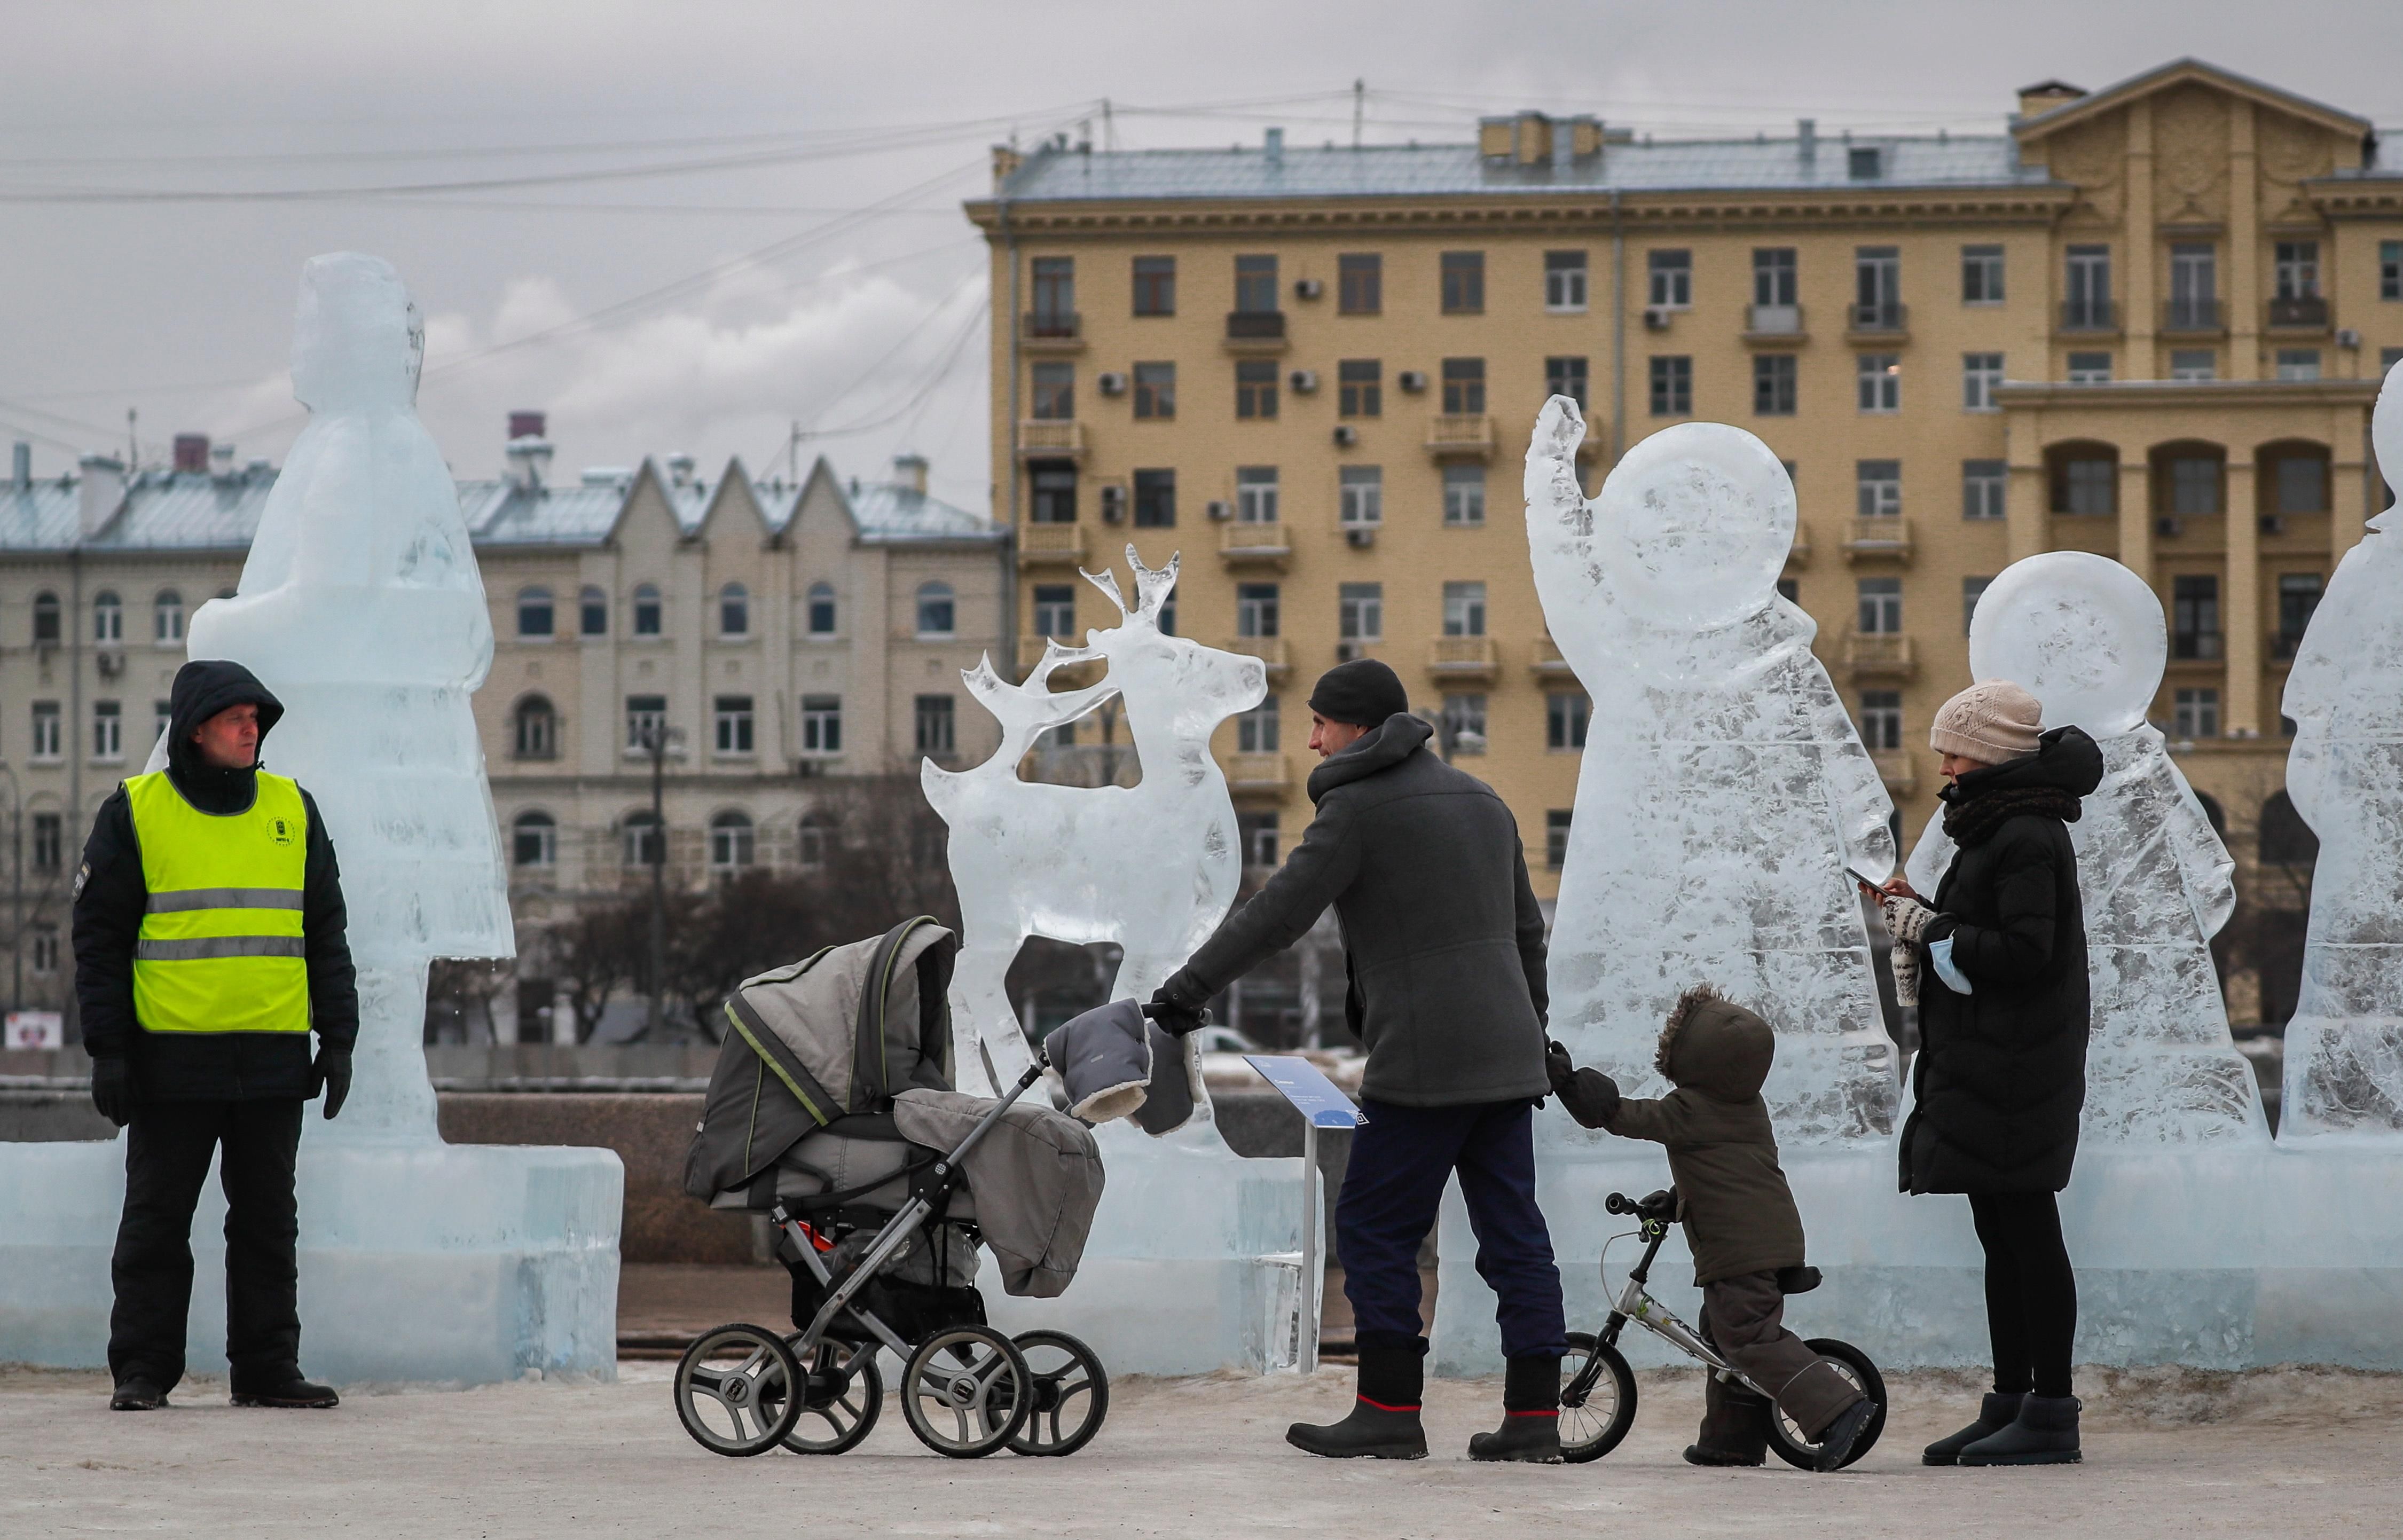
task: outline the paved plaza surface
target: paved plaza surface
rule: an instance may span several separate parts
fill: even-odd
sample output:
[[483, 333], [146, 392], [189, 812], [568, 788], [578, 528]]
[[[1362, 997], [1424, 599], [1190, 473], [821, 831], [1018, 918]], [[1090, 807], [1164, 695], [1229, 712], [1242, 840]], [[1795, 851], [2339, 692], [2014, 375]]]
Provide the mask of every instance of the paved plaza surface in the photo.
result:
[[1975, 1406], [1975, 1381], [1944, 1373], [1894, 1376], [1895, 1415], [1881, 1446], [1851, 1472], [1822, 1478], [1774, 1465], [1758, 1471], [1701, 1472], [1678, 1461], [1700, 1409], [1700, 1382], [1690, 1374], [1646, 1374], [1635, 1432], [1620, 1450], [1596, 1464], [1547, 1468], [1474, 1465], [1461, 1450], [1499, 1403], [1499, 1381], [1436, 1383], [1428, 1396], [1433, 1459], [1416, 1464], [1318, 1462], [1281, 1443], [1288, 1420], [1338, 1416], [1350, 1399], [1351, 1370], [1331, 1365], [1312, 1379], [1121, 1380], [1101, 1437], [1075, 1457], [947, 1462], [917, 1445], [892, 1403], [869, 1441], [844, 1457], [724, 1460], [693, 1445], [674, 1420], [664, 1362], [628, 1362], [615, 1385], [509, 1384], [465, 1392], [358, 1393], [336, 1412], [234, 1411], [219, 1380], [188, 1383], [161, 1414], [108, 1414], [100, 1375], [0, 1369], [0, 1535], [484, 1536], [873, 1534], [1254, 1536], [1777, 1535], [2382, 1535], [2398, 1533], [2403, 1474], [2393, 1455], [2403, 1378], [2289, 1371], [2231, 1377], [2166, 1371], [2085, 1377], [2088, 1464], [2038, 1471], [1924, 1470], [1916, 1452]]

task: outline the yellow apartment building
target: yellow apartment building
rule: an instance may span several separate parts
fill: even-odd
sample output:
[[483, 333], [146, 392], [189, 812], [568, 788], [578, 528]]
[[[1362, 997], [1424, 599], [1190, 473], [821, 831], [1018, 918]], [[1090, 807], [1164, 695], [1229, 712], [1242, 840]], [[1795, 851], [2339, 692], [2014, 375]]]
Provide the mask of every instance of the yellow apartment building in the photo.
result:
[[1258, 146], [1113, 153], [1056, 140], [1028, 154], [996, 151], [994, 192], [966, 208], [992, 245], [994, 505], [1017, 531], [1019, 657], [1104, 619], [1105, 603], [1076, 576], [1133, 544], [1151, 564], [1183, 554], [1177, 629], [1269, 660], [1273, 699], [1218, 740], [1256, 863], [1273, 862], [1307, 822], [1307, 687], [1340, 657], [1383, 657], [1444, 728], [1451, 753], [1509, 798], [1539, 875], [1556, 867], [1583, 731], [1585, 698], [1549, 644], [1531, 584], [1519, 485], [1525, 434], [1552, 391], [1584, 404], [1594, 483], [1628, 444], [1682, 419], [1731, 422], [1760, 435], [1792, 469], [1802, 512], [1785, 590], [1819, 624], [1819, 651], [1886, 772], [1909, 839], [1936, 808], [1928, 717], [1967, 678], [1965, 617], [1982, 585], [2014, 558], [2058, 548], [2111, 554], [2152, 580], [2170, 617], [2174, 655], [2154, 715], [2240, 839], [2283, 784], [2279, 698], [2285, 660], [2332, 566], [2384, 501], [2366, 436], [2379, 374], [2403, 354], [2403, 158], [2361, 117], [2189, 60], [2093, 92], [2052, 81], [2024, 90], [2000, 133], [1908, 137], [1819, 134], [1671, 144], [1589, 118], [1488, 118], [1469, 144], [1303, 147], [1271, 129]]

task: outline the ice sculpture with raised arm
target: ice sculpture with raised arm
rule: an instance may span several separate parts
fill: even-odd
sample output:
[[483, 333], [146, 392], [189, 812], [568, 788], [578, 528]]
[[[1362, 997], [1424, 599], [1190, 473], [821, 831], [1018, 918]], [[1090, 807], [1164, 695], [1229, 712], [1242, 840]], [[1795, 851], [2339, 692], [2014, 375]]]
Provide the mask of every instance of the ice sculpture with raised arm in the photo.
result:
[[[2008, 567], [1983, 591], [1971, 620], [1969, 653], [1973, 679], [2017, 682], [2042, 701], [2046, 728], [2075, 724], [2093, 737], [2104, 755], [2105, 777], [2071, 826], [2087, 927], [2093, 1020], [2082, 1132], [2092, 1145], [2169, 1145], [2224, 1139], [2266, 1141], [2268, 1132], [2254, 1072], [2233, 1045], [2208, 942], [2235, 909], [2234, 863], [2146, 714], [2160, 687], [2167, 658], [2166, 626], [2158, 596], [2134, 572], [2100, 554], [2063, 550], [2025, 558]], [[1957, 850], [1938, 819], [1930, 819], [1908, 864], [1908, 877], [1922, 894], [1934, 895]], [[1923, 976], [1922, 990], [1944, 986]]]

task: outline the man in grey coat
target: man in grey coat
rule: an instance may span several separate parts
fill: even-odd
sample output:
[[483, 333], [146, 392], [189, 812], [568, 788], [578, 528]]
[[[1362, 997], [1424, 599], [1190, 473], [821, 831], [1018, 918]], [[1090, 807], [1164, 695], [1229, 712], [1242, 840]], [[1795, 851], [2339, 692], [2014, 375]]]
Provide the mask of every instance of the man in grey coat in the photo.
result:
[[1449, 1178], [1457, 1172], [1479, 1247], [1477, 1268], [1494, 1291], [1507, 1368], [1502, 1428], [1471, 1439], [1473, 1459], [1558, 1462], [1557, 1406], [1565, 1326], [1559, 1276], [1535, 1196], [1531, 1113], [1545, 1093], [1545, 933], [1513, 814], [1493, 790], [1429, 752], [1430, 725], [1410, 713], [1403, 685], [1386, 664], [1367, 659], [1337, 666], [1313, 690], [1311, 746], [1324, 757], [1307, 784], [1317, 815], [1284, 865], [1159, 991], [1151, 1014], [1173, 1032], [1199, 1027], [1204, 1003], [1246, 971], [1299, 940], [1330, 903], [1338, 909], [1348, 954], [1347, 1021], [1368, 1049], [1361, 1101], [1368, 1118], [1357, 1133], [1335, 1214], [1338, 1250], [1356, 1323], [1360, 1372], [1354, 1411], [1333, 1425], [1293, 1424], [1287, 1440], [1320, 1455], [1421, 1459], [1427, 1452], [1420, 1414], [1424, 1355], [1417, 1257]]

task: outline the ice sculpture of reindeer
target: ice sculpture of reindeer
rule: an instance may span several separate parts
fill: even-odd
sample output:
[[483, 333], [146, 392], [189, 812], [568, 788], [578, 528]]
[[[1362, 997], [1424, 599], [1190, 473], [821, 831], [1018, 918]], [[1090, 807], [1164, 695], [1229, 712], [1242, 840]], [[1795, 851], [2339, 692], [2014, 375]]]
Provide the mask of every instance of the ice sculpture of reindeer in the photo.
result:
[[[1027, 937], [1038, 936], [1071, 943], [1116, 942], [1122, 954], [1108, 997], [1146, 998], [1205, 939], [1232, 906], [1242, 870], [1234, 809], [1208, 742], [1219, 723], [1266, 698], [1264, 664], [1162, 631], [1160, 615], [1177, 580], [1178, 558], [1160, 571], [1146, 567], [1131, 544], [1126, 551], [1138, 596], [1130, 609], [1113, 572], [1083, 573], [1119, 610], [1121, 625], [1088, 631], [1086, 647], [1062, 648], [1055, 641], [1021, 686], [1004, 683], [986, 658], [963, 676], [970, 691], [1003, 725], [1002, 745], [987, 761], [960, 772], [924, 763], [921, 779], [927, 799], [950, 827], [949, 860], [962, 908], [964, 942], [953, 981], [955, 1058], [964, 1089], [990, 1068], [1005, 1083], [1021, 1071], [1030, 1055], [1005, 991], [1006, 973]], [[1018, 766], [1039, 734], [1091, 713], [1115, 694], [1122, 701], [1142, 771], [1137, 784], [1080, 787], [1025, 781]], [[1102, 682], [1078, 689], [1052, 691], [1049, 679], [1061, 667], [1101, 660], [1108, 666]], [[1197, 1118], [1208, 1116], [1195, 1073]]]

